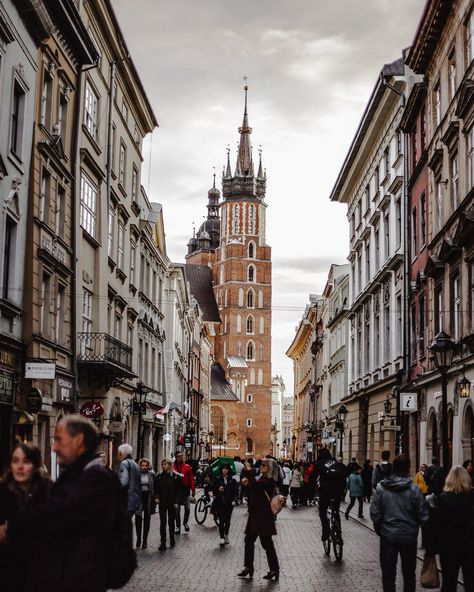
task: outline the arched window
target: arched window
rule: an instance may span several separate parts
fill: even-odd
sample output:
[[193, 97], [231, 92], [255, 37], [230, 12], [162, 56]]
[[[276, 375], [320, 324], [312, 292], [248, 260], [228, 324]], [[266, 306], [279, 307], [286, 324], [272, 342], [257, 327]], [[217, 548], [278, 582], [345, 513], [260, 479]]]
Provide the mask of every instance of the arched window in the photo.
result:
[[224, 265], [221, 265], [220, 270], [220, 284], [223, 284], [225, 280], [225, 272]]
[[247, 293], [247, 307], [250, 308], [254, 308], [254, 293], [253, 289], [249, 289]]
[[251, 315], [247, 316], [246, 329], [247, 334], [253, 334], [254, 330], [253, 326], [254, 324], [253, 316]]
[[238, 305], [239, 307], [243, 307], [244, 305], [244, 292], [243, 288], [241, 288], [239, 289], [238, 298]]
[[240, 333], [241, 331], [241, 316], [239, 313], [236, 318], [236, 329], [237, 333]]
[[240, 230], [240, 206], [238, 205], [234, 205], [233, 212], [233, 234], [239, 234]]
[[259, 349], [259, 360], [262, 361], [264, 360], [264, 348], [263, 344], [260, 344]]
[[258, 308], [263, 308], [263, 291], [261, 290], [259, 290], [258, 295]]
[[248, 245], [248, 257], [249, 259], [253, 259], [255, 256], [255, 244], [252, 240]]
[[264, 334], [264, 318], [262, 315], [260, 318], [260, 326], [259, 331], [260, 329], [260, 334]]
[[255, 234], [255, 206], [251, 203], [249, 207], [248, 220], [248, 233], [251, 235]]
[[252, 454], [253, 452], [253, 442], [251, 438], [247, 438], [246, 440], [247, 448], [247, 454]]
[[247, 360], [253, 360], [254, 358], [254, 345], [252, 341], [249, 341], [247, 345], [247, 350], [246, 354]]
[[260, 368], [258, 370], [258, 385], [263, 385], [263, 370], [264, 369]]
[[211, 424], [212, 430], [214, 434], [214, 441], [224, 440], [224, 413], [222, 409], [213, 405], [211, 408]]
[[256, 281], [256, 277], [255, 268], [253, 265], [249, 265], [248, 270], [248, 282], [252, 282], [252, 283]]
[[256, 369], [252, 368], [250, 370], [249, 384], [253, 385], [254, 383], [255, 385], [255, 370]]

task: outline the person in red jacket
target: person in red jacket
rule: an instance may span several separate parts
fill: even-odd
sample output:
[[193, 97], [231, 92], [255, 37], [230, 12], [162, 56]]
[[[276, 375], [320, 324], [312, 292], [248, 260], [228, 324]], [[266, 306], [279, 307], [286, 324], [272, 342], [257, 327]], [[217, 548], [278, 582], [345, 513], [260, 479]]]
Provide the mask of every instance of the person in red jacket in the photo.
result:
[[181, 506], [185, 507], [184, 514], [183, 525], [186, 533], [189, 532], [189, 527], [188, 523], [190, 514], [190, 502], [191, 494], [195, 496], [195, 484], [194, 477], [191, 466], [184, 462], [184, 456], [183, 452], [177, 452], [175, 456], [175, 462], [173, 465], [173, 471], [180, 477], [178, 483], [178, 508], [175, 515], [176, 525], [175, 534], [181, 534]]

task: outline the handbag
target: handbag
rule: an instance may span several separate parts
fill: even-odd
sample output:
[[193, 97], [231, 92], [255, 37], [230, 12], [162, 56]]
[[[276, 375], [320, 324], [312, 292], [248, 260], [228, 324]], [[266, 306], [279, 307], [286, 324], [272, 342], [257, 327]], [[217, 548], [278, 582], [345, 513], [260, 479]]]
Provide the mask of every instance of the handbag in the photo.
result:
[[286, 497], [282, 495], [278, 494], [274, 496], [271, 499], [270, 497], [266, 491], [265, 490], [265, 494], [270, 503], [271, 509], [273, 514], [276, 515], [279, 513], [284, 506], [286, 502]]
[[420, 581], [422, 588], [436, 589], [440, 587], [440, 582], [438, 570], [435, 556], [431, 554], [425, 553], [421, 574]]

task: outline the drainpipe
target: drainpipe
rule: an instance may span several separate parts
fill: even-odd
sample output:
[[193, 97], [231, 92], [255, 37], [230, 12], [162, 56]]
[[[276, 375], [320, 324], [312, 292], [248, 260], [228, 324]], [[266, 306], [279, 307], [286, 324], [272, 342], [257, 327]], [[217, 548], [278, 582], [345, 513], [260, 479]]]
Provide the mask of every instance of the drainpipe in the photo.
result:
[[[410, 342], [409, 338], [410, 330], [410, 317], [409, 308], [407, 307], [409, 291], [409, 216], [409, 200], [407, 183], [408, 179], [408, 139], [407, 134], [403, 131], [403, 160], [404, 164], [403, 181], [403, 235], [404, 247], [403, 251], [404, 269], [404, 275], [402, 305], [404, 311], [403, 316], [403, 366], [402, 371], [405, 381], [405, 385], [408, 381], [410, 354]], [[388, 82], [382, 73], [380, 75], [382, 84], [400, 96], [402, 109], [404, 109], [406, 104], [406, 98], [405, 93]], [[394, 395], [396, 392], [396, 425], [401, 427], [400, 394], [400, 385], [393, 389]], [[396, 454], [402, 453], [402, 444], [404, 439], [401, 430], [396, 432]]]

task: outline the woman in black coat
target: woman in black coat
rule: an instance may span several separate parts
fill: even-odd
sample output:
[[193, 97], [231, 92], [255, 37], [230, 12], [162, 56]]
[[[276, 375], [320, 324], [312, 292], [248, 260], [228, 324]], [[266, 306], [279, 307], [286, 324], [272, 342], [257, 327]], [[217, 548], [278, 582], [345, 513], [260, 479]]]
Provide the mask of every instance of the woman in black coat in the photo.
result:
[[[24, 509], [37, 505], [45, 499], [51, 483], [42, 472], [41, 452], [37, 447], [23, 443], [18, 443], [13, 449], [9, 468], [6, 474], [0, 481], [0, 525], [5, 523]], [[25, 567], [33, 551], [25, 540], [25, 545], [20, 547], [8, 543], [0, 545], [0, 568], [1, 588], [11, 592], [20, 592], [24, 586]]]
[[272, 537], [277, 534], [275, 524], [275, 520], [271, 506], [271, 499], [276, 493], [276, 482], [266, 475], [272, 474], [274, 460], [264, 459], [260, 466], [260, 478], [244, 478], [241, 483], [249, 489], [248, 506], [249, 514], [245, 534], [245, 547], [244, 570], [237, 575], [241, 577], [253, 577], [254, 569], [254, 561], [255, 541], [259, 536], [262, 546], [266, 552], [269, 567], [269, 571], [263, 578], [269, 580], [279, 580], [279, 563]]
[[238, 498], [238, 486], [231, 473], [231, 469], [230, 464], [226, 463], [221, 466], [221, 473], [214, 482], [213, 491], [215, 497], [214, 506], [219, 519], [220, 547], [230, 543], [228, 537], [233, 509]]
[[373, 466], [370, 459], [368, 459], [364, 462], [364, 466], [361, 473], [363, 484], [363, 494], [366, 502], [370, 503], [373, 491], [372, 481], [373, 473]]
[[439, 498], [436, 513], [436, 522], [438, 530], [438, 547], [442, 572], [442, 592], [456, 592], [459, 569], [463, 570], [464, 587], [466, 591], [474, 591], [474, 571], [472, 562], [473, 552], [473, 543], [472, 539], [474, 511], [474, 499], [471, 487], [471, 479], [466, 469], [460, 466], [453, 466], [446, 479], [443, 491]]
[[160, 531], [161, 543], [159, 547], [160, 551], [166, 550], [166, 538], [167, 524], [169, 531], [170, 547], [175, 547], [175, 532], [174, 528], [175, 518], [175, 512], [178, 507], [178, 497], [179, 477], [173, 473], [173, 465], [171, 460], [167, 459], [163, 459], [161, 464], [162, 466], [162, 472], [156, 477], [155, 486], [155, 494], [159, 509], [160, 523]]

